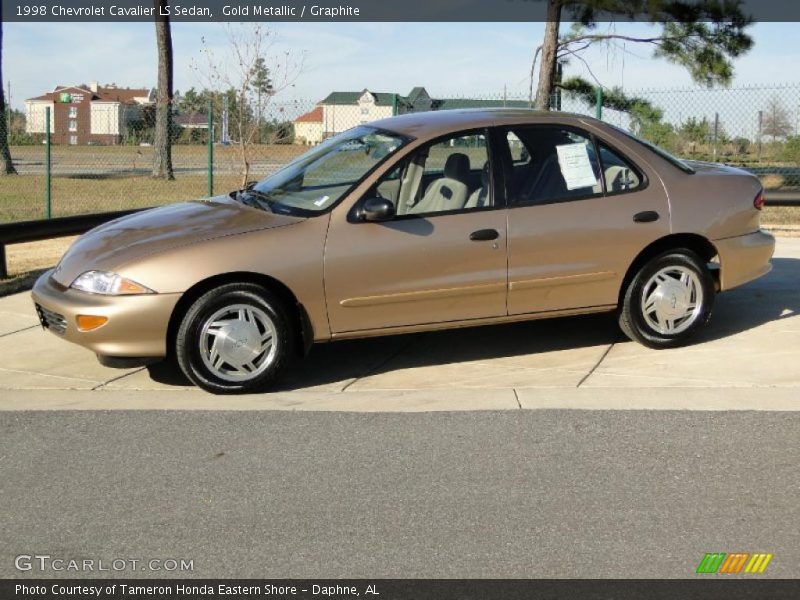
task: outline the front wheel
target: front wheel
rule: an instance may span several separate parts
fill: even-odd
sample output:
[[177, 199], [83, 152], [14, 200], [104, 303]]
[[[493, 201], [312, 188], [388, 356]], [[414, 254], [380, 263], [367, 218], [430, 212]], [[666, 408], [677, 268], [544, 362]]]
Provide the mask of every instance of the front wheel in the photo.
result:
[[278, 378], [287, 365], [292, 354], [293, 336], [288, 317], [280, 301], [266, 289], [252, 284], [227, 284], [208, 292], [195, 301], [184, 316], [176, 337], [175, 353], [182, 371], [193, 383], [209, 392], [223, 394], [250, 392], [264, 389]]
[[629, 338], [651, 348], [660, 349], [683, 345], [700, 329], [708, 323], [715, 299], [715, 286], [709, 271], [697, 255], [687, 248], [664, 253], [644, 265], [634, 277], [626, 289], [619, 317], [619, 323], [622, 330]]

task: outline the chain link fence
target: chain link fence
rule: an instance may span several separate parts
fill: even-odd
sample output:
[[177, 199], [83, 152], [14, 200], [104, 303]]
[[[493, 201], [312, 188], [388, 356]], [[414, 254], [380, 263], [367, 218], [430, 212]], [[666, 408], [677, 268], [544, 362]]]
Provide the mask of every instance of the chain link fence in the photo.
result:
[[[433, 98], [417, 87], [410, 95], [336, 92], [321, 101], [272, 99], [260, 112], [249, 106], [237, 111], [235, 102], [222, 94], [176, 102], [170, 135], [174, 179], [153, 176], [156, 109], [150, 103], [85, 106], [64, 102], [29, 107], [23, 118], [10, 119], [11, 152], [19, 175], [0, 179], [0, 223], [146, 207], [231, 191], [273, 173], [307, 149], [348, 128], [396, 114], [425, 110], [491, 107], [531, 107], [528, 97], [503, 94]], [[642, 112], [602, 109], [603, 120], [629, 130], [684, 158], [723, 162], [748, 169], [759, 176], [768, 192], [767, 198], [797, 198], [800, 205], [800, 84], [722, 89], [625, 90], [627, 97], [644, 100], [653, 110]], [[591, 103], [565, 93], [558, 100], [561, 110], [594, 116], [597, 108]], [[46, 143], [47, 107], [50, 111], [50, 144]]]

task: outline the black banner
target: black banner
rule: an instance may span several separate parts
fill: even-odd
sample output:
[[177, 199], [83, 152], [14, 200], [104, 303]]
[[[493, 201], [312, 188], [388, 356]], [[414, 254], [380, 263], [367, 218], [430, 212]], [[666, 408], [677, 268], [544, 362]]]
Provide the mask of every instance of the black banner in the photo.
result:
[[[277, 0], [270, 2], [259, 0], [166, 0], [162, 16], [169, 16], [173, 21], [204, 22], [216, 21], [227, 22], [253, 21], [368, 22], [535, 22], [546, 21], [547, 0], [391, 0]], [[117, 22], [151, 21], [160, 15], [152, 0], [2, 0], [3, 21], [36, 22], [89, 22], [94, 21]], [[757, 21], [800, 21], [800, 3], [795, 0], [738, 0], [744, 13]], [[647, 20], [645, 14], [630, 20]], [[730, 0], [719, 0], [720, 6]], [[568, 10], [564, 20], [570, 19]]]
[[75, 600], [92, 598], [101, 600], [124, 599], [149, 600], [175, 599], [184, 600], [268, 598], [282, 600], [294, 599], [309, 600], [315, 599], [434, 600], [621, 600], [629, 599], [645, 600], [779, 600], [800, 598], [800, 580], [732, 579], [715, 578], [684, 580], [348, 580], [129, 580], [100, 579], [42, 580], [4, 580], [0, 582], [0, 599], [5, 600]]

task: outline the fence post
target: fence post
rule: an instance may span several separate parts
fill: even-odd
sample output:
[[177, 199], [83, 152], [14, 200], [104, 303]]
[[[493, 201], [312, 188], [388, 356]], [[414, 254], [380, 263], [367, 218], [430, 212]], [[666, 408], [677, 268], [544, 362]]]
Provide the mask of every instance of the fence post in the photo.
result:
[[602, 88], [598, 86], [595, 91], [596, 93], [596, 107], [595, 105], [596, 113], [596, 117], [598, 120], [602, 120], [603, 104], [603, 92]]
[[392, 97], [392, 115], [395, 116], [397, 115], [398, 109], [397, 94], [393, 92]]
[[4, 244], [0, 242], [0, 279], [7, 279], [8, 277], [7, 265], [6, 256], [6, 249]]
[[713, 162], [717, 162], [718, 156], [718, 151], [719, 129], [719, 115], [718, 111], [715, 115], [714, 127], [713, 136], [714, 137], [713, 144]]
[[50, 131], [51, 113], [50, 107], [49, 106], [45, 108], [45, 140], [46, 144], [45, 167], [45, 211], [46, 219], [51, 219], [51, 135]]
[[760, 164], [762, 157], [762, 139], [763, 117], [763, 111], [760, 110], [758, 113], [758, 126], [757, 155], [757, 159]]
[[213, 109], [213, 104], [211, 100], [209, 100], [208, 107], [207, 127], [208, 127], [207, 135], [208, 139], [208, 173], [207, 177], [208, 181], [208, 197], [213, 196]]

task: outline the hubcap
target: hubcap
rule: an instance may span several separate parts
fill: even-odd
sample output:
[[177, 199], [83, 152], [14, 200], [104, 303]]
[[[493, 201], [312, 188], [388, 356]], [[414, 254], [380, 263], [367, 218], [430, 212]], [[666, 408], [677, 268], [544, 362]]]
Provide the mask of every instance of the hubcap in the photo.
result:
[[271, 318], [262, 310], [251, 305], [237, 304], [219, 310], [206, 320], [202, 328], [200, 338], [200, 354], [205, 365], [212, 373], [226, 381], [240, 382], [250, 380], [264, 372], [274, 361], [277, 349], [275, 343], [275, 326]]
[[674, 266], [661, 269], [647, 282], [643, 289], [641, 303], [643, 316], [648, 326], [660, 334], [675, 335], [687, 330], [699, 317], [703, 304], [703, 290], [698, 277], [693, 271], [684, 267]]

